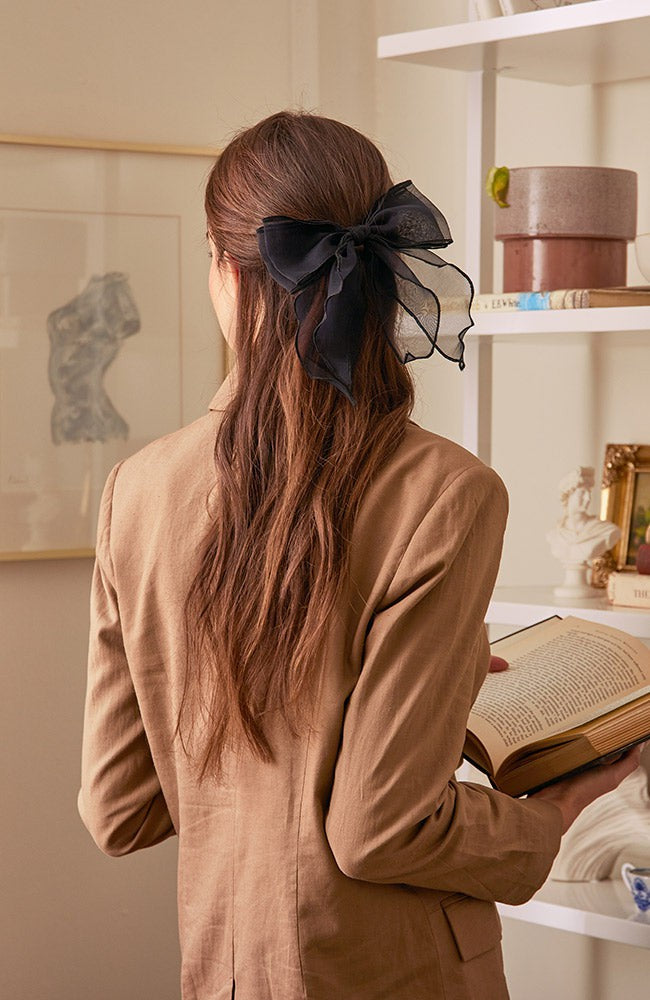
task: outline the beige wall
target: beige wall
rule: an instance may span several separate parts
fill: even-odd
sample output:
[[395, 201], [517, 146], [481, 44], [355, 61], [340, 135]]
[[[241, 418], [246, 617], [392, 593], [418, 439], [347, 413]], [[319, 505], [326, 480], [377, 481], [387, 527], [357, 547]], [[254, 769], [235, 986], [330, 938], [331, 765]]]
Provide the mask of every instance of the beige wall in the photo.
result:
[[17, 1000], [141, 1000], [150, 996], [166, 1000], [178, 998], [178, 952], [175, 903], [175, 842], [167, 842], [158, 849], [116, 860], [101, 855], [82, 826], [76, 810], [88, 598], [91, 562], [73, 560], [0, 566], [1, 633], [3, 638], [3, 696], [0, 709], [6, 775], [3, 790], [0, 996]]
[[[0, 720], [6, 759], [2, 846], [0, 996], [23, 1000], [173, 1000], [180, 994], [175, 892], [176, 842], [115, 861], [100, 854], [81, 825], [76, 809], [88, 622], [89, 560], [0, 564], [0, 598], [4, 688]], [[190, 0], [180, 4], [165, 0], [114, 0], [110, 4], [27, 0], [3, 5], [0, 41], [0, 133], [221, 146], [232, 131], [280, 108], [298, 105], [320, 109], [372, 133], [374, 125], [374, 49], [373, 4], [367, 0], [351, 5], [342, 0], [314, 3], [309, 0], [240, 0], [236, 3]]]
[[[232, 130], [286, 105], [301, 104], [345, 119], [379, 139], [398, 180], [409, 176], [443, 208], [456, 238], [453, 258], [462, 265], [464, 252], [465, 79], [425, 67], [375, 62], [375, 35], [462, 19], [466, 0], [358, 0], [243, 0], [239, 2], [116, 0], [110, 4], [25, 0], [4, 8], [0, 55], [0, 131], [181, 144], [221, 145]], [[11, 957], [0, 964], [0, 995], [25, 1000], [140, 1000], [178, 997], [174, 842], [119, 861], [102, 857], [81, 827], [76, 811], [90, 563], [82, 560], [0, 565], [5, 690], [2, 725], [9, 761], [3, 830], [2, 936]], [[595, 347], [584, 344], [558, 349], [535, 345], [499, 347], [495, 353], [494, 462], [511, 489], [513, 509], [502, 574], [504, 582], [555, 578], [557, 571], [543, 544], [543, 531], [555, 516], [555, 481], [575, 463], [600, 465], [605, 439], [647, 441], [650, 422], [649, 367], [647, 347], [617, 351], [614, 337]], [[650, 136], [637, 126], [647, 115], [649, 82], [569, 91], [507, 81], [501, 84], [498, 160], [511, 164], [591, 161], [640, 169], [650, 160]], [[533, 927], [506, 924], [506, 952], [515, 1000], [537, 1000], [534, 990], [561, 1000], [641, 997], [634, 973], [626, 977], [627, 963], [639, 972], [639, 952]], [[428, 427], [459, 438], [462, 375], [442, 360], [418, 364], [418, 416]], [[531, 987], [528, 962], [552, 947], [554, 962], [542, 964]], [[644, 178], [640, 194], [645, 230], [650, 230], [650, 191]], [[531, 422], [512, 417], [527, 410]]]
[[21, 0], [20, 4], [4, 4], [0, 90], [2, 131], [11, 132], [219, 146], [226, 134], [246, 121], [254, 120], [291, 99], [291, 62], [289, 49], [291, 0], [275, 0], [269, 3], [241, 0], [235, 4], [193, 0], [181, 4], [166, 0], [112, 0], [108, 3], [61, 0], [49, 5], [39, 0]]

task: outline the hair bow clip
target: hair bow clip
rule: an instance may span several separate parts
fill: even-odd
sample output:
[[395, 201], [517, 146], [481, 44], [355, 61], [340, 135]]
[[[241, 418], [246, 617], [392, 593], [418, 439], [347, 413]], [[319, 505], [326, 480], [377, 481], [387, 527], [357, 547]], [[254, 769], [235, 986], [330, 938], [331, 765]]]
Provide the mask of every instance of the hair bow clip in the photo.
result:
[[[366, 307], [362, 268], [366, 266], [368, 279], [376, 292], [399, 306], [396, 324], [383, 332], [402, 364], [431, 356], [435, 351], [464, 368], [464, 335], [473, 324], [470, 312], [474, 291], [470, 278], [456, 266], [446, 262], [431, 250], [446, 247], [452, 242], [448, 225], [442, 213], [408, 180], [392, 187], [375, 203], [362, 223], [345, 228], [328, 221], [297, 220], [284, 216], [266, 217], [257, 232], [261, 256], [270, 275], [295, 296], [295, 307], [298, 323], [295, 344], [301, 363], [310, 377], [331, 382], [354, 404], [352, 382], [354, 367], [361, 348]], [[322, 312], [313, 326], [313, 309], [323, 279], [327, 280]]]

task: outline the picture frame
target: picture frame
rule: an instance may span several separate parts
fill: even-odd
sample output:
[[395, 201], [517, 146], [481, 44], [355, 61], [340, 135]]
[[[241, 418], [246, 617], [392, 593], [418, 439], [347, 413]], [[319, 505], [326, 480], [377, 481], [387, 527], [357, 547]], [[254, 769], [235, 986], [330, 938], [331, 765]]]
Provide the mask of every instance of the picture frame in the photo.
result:
[[650, 444], [606, 444], [601, 487], [601, 501], [600, 518], [618, 524], [622, 534], [614, 548], [592, 564], [592, 583], [597, 586], [606, 586], [607, 578], [611, 572], [635, 572], [635, 563], [638, 547], [644, 540], [646, 531], [650, 523]]
[[207, 291], [208, 262], [203, 198], [206, 180], [219, 149], [0, 135], [0, 518], [0, 560], [93, 557], [99, 501], [107, 477], [112, 467], [154, 439], [172, 432], [204, 413], [226, 370], [225, 349]]

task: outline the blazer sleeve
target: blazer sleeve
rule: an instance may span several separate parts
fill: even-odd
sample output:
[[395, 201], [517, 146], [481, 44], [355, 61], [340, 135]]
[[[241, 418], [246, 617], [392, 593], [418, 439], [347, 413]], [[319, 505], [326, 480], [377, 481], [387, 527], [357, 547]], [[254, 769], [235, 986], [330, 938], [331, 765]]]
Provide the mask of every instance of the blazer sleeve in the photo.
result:
[[453, 775], [461, 757], [470, 707], [489, 667], [489, 649], [484, 620], [497, 573], [507, 512], [507, 493], [497, 474], [479, 464], [460, 473], [426, 513], [407, 546], [388, 589], [368, 629], [361, 673], [348, 701], [326, 823], [326, 833], [337, 864], [348, 877], [380, 883], [398, 883], [464, 894], [486, 900], [519, 903], [528, 899], [544, 881], [560, 845], [562, 817], [558, 806], [532, 798], [520, 800], [483, 785], [456, 781]]
[[116, 466], [107, 479], [100, 506], [95, 566], [92, 580], [87, 685], [83, 728], [81, 788], [78, 797], [78, 807], [82, 820], [99, 847], [108, 855], [118, 856], [154, 845], [175, 833], [152, 759], [125, 653], [110, 548], [110, 530], [114, 484], [120, 466]]

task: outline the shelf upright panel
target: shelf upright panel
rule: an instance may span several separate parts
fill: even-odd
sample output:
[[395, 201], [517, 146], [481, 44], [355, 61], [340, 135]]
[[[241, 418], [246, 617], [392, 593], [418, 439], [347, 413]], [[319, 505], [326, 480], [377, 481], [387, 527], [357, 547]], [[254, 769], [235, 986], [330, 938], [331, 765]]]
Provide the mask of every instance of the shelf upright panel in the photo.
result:
[[[492, 212], [490, 203], [484, 193], [484, 179], [495, 158], [496, 106], [496, 74], [490, 70], [482, 70], [468, 74], [467, 89], [466, 200], [465, 224], [466, 244], [466, 267], [475, 287], [475, 294], [492, 288], [493, 263]], [[488, 465], [491, 459], [492, 386], [492, 344], [490, 340], [482, 340], [467, 334], [465, 356], [466, 368], [463, 374], [463, 445]]]

